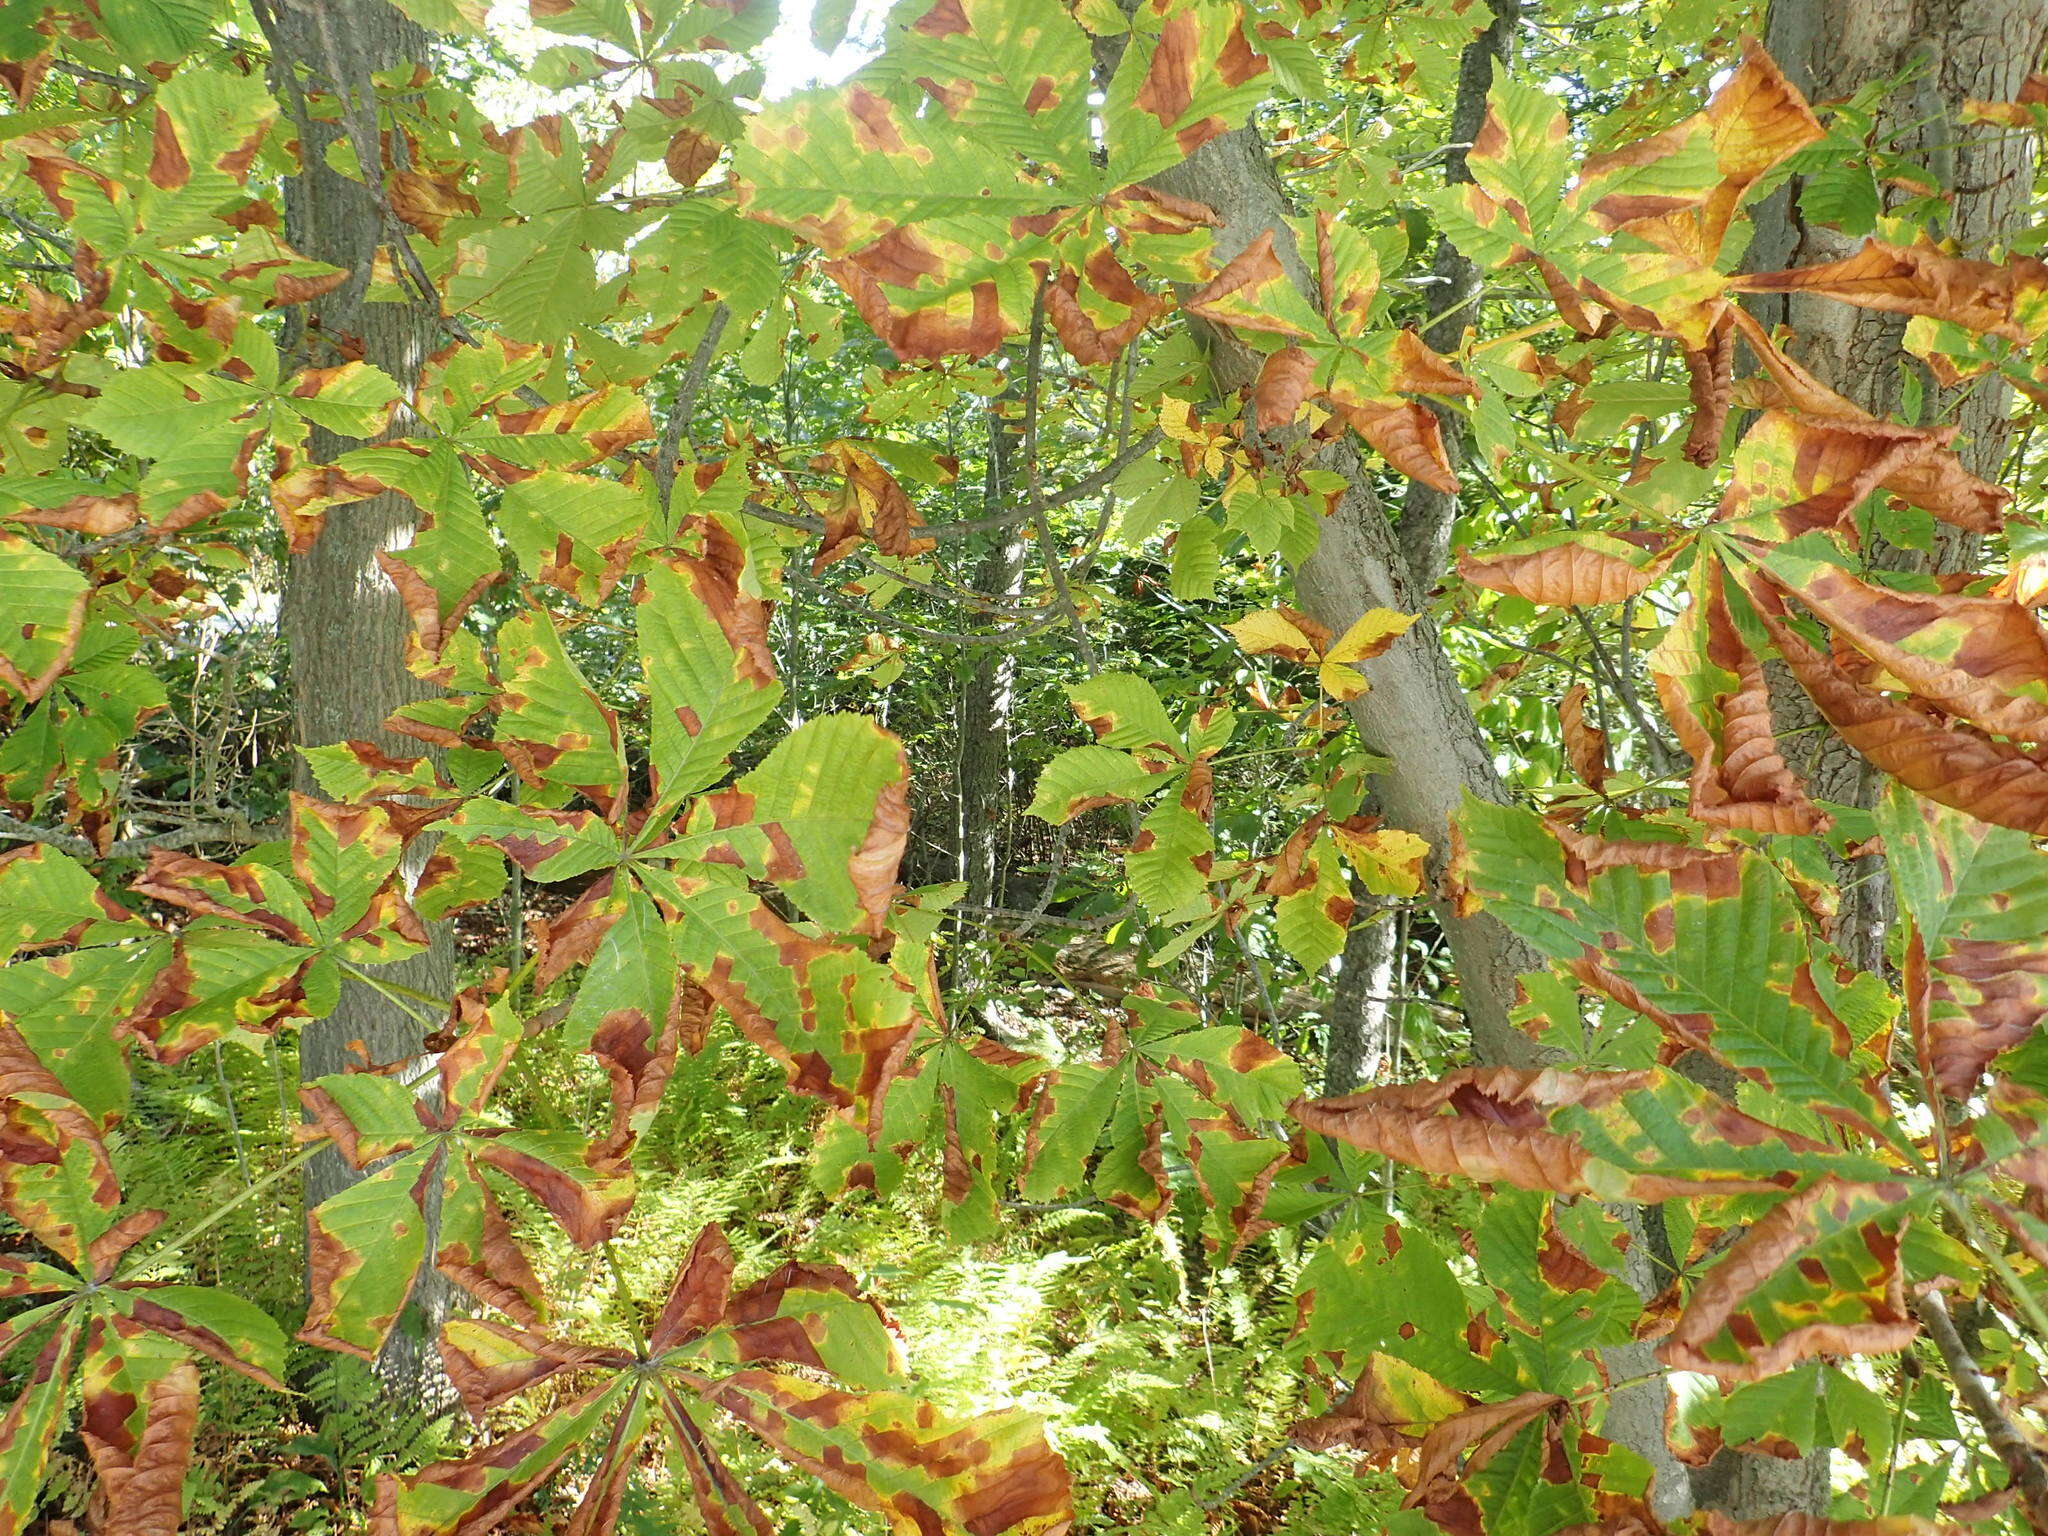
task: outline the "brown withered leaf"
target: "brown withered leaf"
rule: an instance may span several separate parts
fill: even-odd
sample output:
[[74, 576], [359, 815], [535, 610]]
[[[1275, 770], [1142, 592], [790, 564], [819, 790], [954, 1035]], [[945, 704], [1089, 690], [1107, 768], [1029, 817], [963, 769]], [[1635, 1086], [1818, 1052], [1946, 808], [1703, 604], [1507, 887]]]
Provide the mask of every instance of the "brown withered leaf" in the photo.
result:
[[820, 269], [846, 292], [861, 318], [900, 360], [937, 360], [953, 356], [983, 357], [999, 348], [1010, 329], [1005, 320], [1000, 296], [993, 281], [980, 281], [963, 292], [950, 293], [942, 302], [919, 302], [919, 307], [905, 312], [892, 305], [888, 290], [858, 256], [825, 261]]
[[427, 236], [430, 241], [439, 243], [449, 220], [458, 216], [476, 217], [482, 210], [476, 197], [460, 188], [460, 172], [431, 173], [407, 166], [386, 174], [386, 188], [393, 214], [399, 219]]
[[689, 127], [681, 127], [673, 134], [664, 153], [664, 165], [679, 186], [685, 189], [695, 187], [716, 163], [721, 153], [720, 144], [708, 135]]
[[1680, 546], [1668, 535], [1635, 531], [1601, 532], [1564, 529], [1543, 533], [1481, 552], [1462, 551], [1458, 558], [1459, 575], [1473, 584], [1547, 606], [1601, 605], [1619, 602], [1643, 592], [1661, 575]]
[[1827, 1176], [1786, 1199], [1757, 1220], [1694, 1286], [1685, 1307], [1657, 1354], [1665, 1364], [1735, 1382], [1757, 1381], [1814, 1356], [1893, 1352], [1908, 1346], [1919, 1328], [1904, 1300], [1897, 1210], [1909, 1196], [1905, 1185], [1858, 1183]]
[[1823, 830], [1829, 821], [1813, 803], [1779, 750], [1763, 665], [1742, 640], [1729, 613], [1719, 571], [1711, 571], [1696, 586], [1693, 604], [1649, 655], [1648, 668], [1666, 716], [1694, 765], [1689, 780], [1689, 813], [1709, 825], [1778, 834], [1803, 835]]
[[2048, 634], [2025, 606], [2004, 599], [1952, 593], [1911, 592], [1875, 585], [1833, 565], [1816, 565], [1790, 590], [1800, 603], [1828, 624], [1838, 640], [1846, 641], [1914, 693], [1986, 731], [2030, 742], [2048, 742]]
[[[1271, 314], [1265, 314], [1260, 295], [1291, 287], [1292, 281], [1275, 250], [1273, 230], [1264, 230], [1224, 264], [1208, 282], [1185, 297], [1181, 303], [1184, 311], [1239, 329], [1267, 330], [1290, 336], [1304, 335], [1303, 328], [1276, 306]], [[1222, 307], [1225, 300], [1232, 301], [1227, 308]]]
[[1294, 1426], [1290, 1434], [1297, 1442], [1318, 1449], [1347, 1448], [1361, 1452], [1367, 1465], [1386, 1468], [1404, 1453], [1417, 1450], [1432, 1427], [1463, 1412], [1470, 1405], [1464, 1395], [1449, 1390], [1416, 1367], [1376, 1351], [1370, 1355], [1350, 1394], [1328, 1413]]
[[1719, 519], [1738, 524], [1746, 534], [1775, 543], [1815, 530], [1838, 531], [1853, 542], [1859, 535], [1853, 515], [1869, 495], [1943, 447], [1941, 436], [1890, 422], [1805, 416], [1770, 408], [1757, 418], [1736, 448], [1732, 473], [1716, 514]]
[[1709, 250], [1719, 250], [1735, 208], [1758, 179], [1790, 155], [1825, 136], [1801, 92], [1787, 81], [1781, 70], [1755, 39], [1744, 39], [1742, 62], [1705, 108], [1722, 180], [1700, 214]]
[[1558, 711], [1567, 758], [1578, 777], [1596, 793], [1602, 791], [1609, 773], [1607, 733], [1592, 726], [1584, 717], [1589, 691], [1584, 683], [1571, 685], [1559, 702]]
[[1299, 346], [1291, 345], [1267, 356], [1253, 392], [1257, 423], [1261, 431], [1274, 432], [1292, 422], [1312, 390], [1315, 365], [1313, 356]]
[[[1108, 364], [1157, 317], [1172, 307], [1169, 298], [1142, 288], [1118, 259], [1115, 248], [1103, 242], [1088, 253], [1079, 272], [1067, 267], [1044, 290], [1045, 315], [1061, 342], [1076, 361], [1088, 365]], [[1090, 303], [1115, 323], [1100, 324], [1079, 296], [1085, 275]]]
[[1928, 243], [1901, 246], [1871, 238], [1856, 253], [1840, 261], [1731, 279], [1731, 288], [1750, 293], [1810, 293], [1876, 310], [1948, 320], [1971, 330], [2026, 344], [2039, 335], [2048, 318], [2048, 262], [2021, 255], [1996, 263], [1953, 254]]
[[1445, 396], [1477, 396], [1480, 390], [1475, 382], [1452, 366], [1448, 360], [1429, 346], [1413, 329], [1405, 327], [1393, 334], [1392, 359], [1395, 370], [1391, 387], [1397, 391]]
[[124, 1403], [104, 1403], [89, 1389], [82, 1435], [104, 1492], [106, 1508], [98, 1529], [126, 1536], [176, 1536], [183, 1523], [183, 1483], [191, 1460], [200, 1411], [200, 1379], [195, 1363], [181, 1359], [147, 1387], [140, 1436], [130, 1434]]
[[1682, 355], [1688, 376], [1688, 391], [1694, 414], [1682, 452], [1687, 461], [1708, 467], [1720, 458], [1721, 441], [1732, 396], [1735, 337], [1734, 327], [1724, 319], [1714, 328], [1707, 348], [1685, 348]]
[[1851, 677], [1833, 658], [1810, 645], [1788, 625], [1760, 605], [1759, 610], [1781, 656], [1822, 714], [1845, 740], [1882, 772], [1935, 801], [1986, 821], [2048, 837], [2048, 768], [2014, 745], [1992, 739], [1964, 725], [1947, 722], [1923, 705], [1886, 696]]
[[54, 506], [42, 507], [25, 506], [2, 514], [7, 521], [20, 524], [56, 528], [78, 533], [89, 538], [104, 538], [133, 526], [139, 518], [139, 496], [133, 492], [109, 497], [87, 491]]
[[1456, 494], [1460, 484], [1446, 454], [1439, 417], [1426, 405], [1411, 401], [1396, 403], [1371, 402], [1362, 405], [1342, 404], [1338, 408], [1343, 419], [1396, 469], [1410, 478], [1447, 494]]
[[[1948, 445], [1952, 428], [1931, 429], [1928, 449], [1888, 470], [1881, 482], [1883, 489], [1965, 530], [1984, 533], [1997, 531], [2012, 493], [1968, 472]], [[1782, 351], [1758, 322], [1739, 306], [1730, 306], [1726, 314], [1763, 366], [1764, 378], [1744, 382], [1747, 403], [1785, 409], [1804, 416], [1875, 425], [1877, 419], [1817, 380]]]
[[[1384, 1086], [1330, 1099], [1294, 1102], [1289, 1111], [1304, 1128], [1439, 1176], [1449, 1175], [1560, 1194], [1594, 1194], [1594, 1160], [1575, 1136], [1547, 1128], [1551, 1112], [1571, 1105], [1597, 1109], [1655, 1081], [1651, 1072], [1584, 1072], [1496, 1067], [1459, 1069], [1435, 1081]], [[1604, 1198], [1613, 1198], [1616, 1185], [1626, 1185], [1632, 1199], [1658, 1200], [1710, 1187], [1721, 1192], [1776, 1186], [1686, 1179], [1602, 1167]]]

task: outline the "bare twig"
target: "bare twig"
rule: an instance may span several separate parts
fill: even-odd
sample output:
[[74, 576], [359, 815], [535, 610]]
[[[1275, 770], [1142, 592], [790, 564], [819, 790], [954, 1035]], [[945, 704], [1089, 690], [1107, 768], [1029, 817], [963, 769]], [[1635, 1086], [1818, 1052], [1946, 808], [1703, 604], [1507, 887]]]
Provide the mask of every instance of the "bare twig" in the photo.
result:
[[2037, 1530], [2048, 1530], [2048, 1464], [2006, 1413], [1994, 1383], [1984, 1374], [1956, 1328], [1941, 1293], [1929, 1290], [1915, 1299], [1914, 1309], [1942, 1358], [1961, 1401], [1982, 1428], [1992, 1448], [2006, 1466], [2011, 1485], [2018, 1490], [2030, 1523]]
[[712, 311], [703, 334], [694, 351], [658, 443], [653, 468], [653, 475], [660, 507], [665, 517], [669, 510], [683, 442], [701, 390], [730, 316], [730, 309], [720, 301]]

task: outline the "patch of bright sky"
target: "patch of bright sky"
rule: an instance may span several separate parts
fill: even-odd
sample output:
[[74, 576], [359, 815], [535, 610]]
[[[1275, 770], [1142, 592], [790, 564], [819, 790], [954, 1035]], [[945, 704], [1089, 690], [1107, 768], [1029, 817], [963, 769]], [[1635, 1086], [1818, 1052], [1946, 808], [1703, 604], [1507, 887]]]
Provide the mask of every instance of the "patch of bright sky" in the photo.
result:
[[[875, 55], [889, 0], [856, 0], [845, 40], [829, 53], [816, 47], [812, 32], [813, 0], [783, 0], [776, 28], [753, 56], [764, 72], [763, 100], [775, 100], [811, 86], [839, 84]], [[534, 116], [566, 106], [573, 99], [588, 100], [588, 87], [572, 93], [548, 92], [518, 77], [483, 81], [476, 97], [478, 107], [500, 127], [531, 120]], [[535, 26], [530, 19], [527, 0], [493, 0], [486, 24], [490, 36], [524, 68], [545, 48], [575, 41], [561, 34]]]

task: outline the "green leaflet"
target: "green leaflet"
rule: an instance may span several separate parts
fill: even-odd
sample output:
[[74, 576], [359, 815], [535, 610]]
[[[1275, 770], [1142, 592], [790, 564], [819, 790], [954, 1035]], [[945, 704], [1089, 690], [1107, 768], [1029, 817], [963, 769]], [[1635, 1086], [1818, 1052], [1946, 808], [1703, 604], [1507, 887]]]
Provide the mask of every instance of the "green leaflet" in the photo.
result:
[[2031, 1039], [2048, 1004], [2048, 862], [2029, 836], [1927, 801], [1894, 783], [1876, 811], [1891, 876], [1911, 925], [1903, 977], [1914, 1037], [1924, 1067], [1943, 1091], [1960, 1098], [1973, 1091], [1985, 1066], [2001, 1051]]
[[1669, 1032], [1697, 1042], [1756, 1080], [1798, 1101], [1873, 1127], [1886, 1120], [1852, 1060], [1845, 1030], [1826, 1008], [1807, 971], [1826, 962], [1826, 952], [1792, 890], [1764, 859], [1746, 851], [1718, 855], [1707, 884], [1626, 862], [1579, 880], [1568, 874], [1565, 850], [1534, 814], [1466, 799], [1455, 876], [1499, 917], [1556, 962], [1580, 967], [1580, 979], [1648, 1012]]
[[643, 576], [636, 611], [641, 666], [650, 694], [650, 747], [658, 793], [666, 800], [694, 793], [717, 781], [731, 752], [772, 713], [782, 694], [768, 647], [766, 607], [708, 561], [682, 559], [651, 564]]
[[1168, 776], [1144, 768], [1132, 754], [1096, 744], [1066, 749], [1041, 771], [1029, 813], [1058, 826], [1096, 805], [1141, 798], [1168, 782]]
[[685, 820], [683, 837], [670, 847], [675, 854], [702, 859], [718, 854], [735, 855], [744, 868], [783, 887], [805, 912], [829, 930], [875, 929], [885, 913], [908, 827], [907, 769], [901, 744], [869, 720], [842, 713], [810, 720], [775, 745], [761, 765], [736, 780], [730, 788], [703, 797]]

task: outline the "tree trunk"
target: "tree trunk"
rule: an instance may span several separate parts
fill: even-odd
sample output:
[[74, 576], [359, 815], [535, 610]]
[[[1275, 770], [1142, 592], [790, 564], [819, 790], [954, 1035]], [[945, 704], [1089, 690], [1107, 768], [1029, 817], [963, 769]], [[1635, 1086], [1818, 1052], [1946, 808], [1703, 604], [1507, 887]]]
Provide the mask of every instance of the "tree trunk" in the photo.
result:
[[[1765, 44], [1793, 84], [1819, 103], [1840, 100], [1869, 85], [1917, 68], [1912, 83], [1883, 97], [1876, 132], [1894, 137], [1900, 153], [1926, 163], [1951, 199], [1951, 233], [1968, 255], [1981, 256], [2019, 233], [2034, 180], [2033, 135], [1961, 120], [1966, 100], [2012, 101], [2048, 45], [2048, 5], [2041, 0], [1774, 0]], [[1757, 300], [1752, 309], [1764, 323], [1789, 329], [1791, 354], [1825, 383], [1876, 416], [1897, 416], [1902, 409], [1902, 363], [1921, 373], [1927, 417], [1957, 424], [1956, 452], [1971, 473], [1996, 481], [2012, 432], [2010, 387], [1996, 373], [1956, 391], [1942, 391], [1903, 349], [1905, 317], [1796, 294]], [[1773, 695], [1781, 729], [1816, 743], [1809, 752], [1787, 754], [1794, 768], [1805, 772], [1816, 798], [1867, 809], [1880, 789], [1875, 770], [1828, 729], [1798, 687], [1781, 677]], [[1796, 182], [1759, 207], [1747, 268], [1761, 271], [1833, 261], [1853, 253], [1861, 242], [1804, 219]], [[1845, 873], [1839, 940], [1852, 964], [1878, 971], [1893, 914], [1890, 886], [1868, 858]], [[1883, 568], [1957, 572], [1975, 565], [1976, 539], [1943, 525], [1931, 554], [1873, 543], [1867, 557]], [[1888, 185], [1883, 194], [1893, 204], [1912, 194]]]
[[[1349, 1094], [1378, 1072], [1388, 1056], [1400, 926], [1393, 914], [1370, 910], [1348, 931], [1330, 1001], [1325, 1013], [1325, 1054], [1322, 1092], [1325, 1097]], [[1369, 894], [1354, 882], [1353, 893], [1363, 908]]]
[[[958, 878], [968, 886], [962, 901], [969, 907], [1002, 906], [1014, 785], [1010, 727], [1017, 660], [1009, 646], [991, 645], [971, 647], [960, 692], [957, 819]], [[1000, 601], [1013, 598], [1020, 588], [1027, 546], [1016, 526], [999, 530], [976, 566], [971, 586]], [[984, 499], [984, 515], [997, 516], [1009, 507], [1013, 491], [1014, 458], [1021, 439], [1021, 424], [992, 410], [989, 417], [988, 457]], [[1006, 389], [999, 401], [1011, 401], [1013, 391]]]
[[[1325, 446], [1317, 463], [1342, 475], [1347, 487], [1323, 527], [1319, 548], [1296, 575], [1302, 609], [1319, 623], [1340, 634], [1371, 607], [1422, 614], [1412, 629], [1383, 656], [1366, 665], [1373, 687], [1348, 706], [1365, 746], [1391, 762], [1375, 786], [1389, 824], [1425, 838], [1432, 847], [1431, 875], [1441, 875], [1452, 817], [1466, 793], [1501, 802], [1507, 794], [1431, 618], [1354, 443], [1344, 437]], [[1224, 261], [1270, 230], [1277, 253], [1300, 290], [1313, 298], [1314, 285], [1285, 222], [1286, 198], [1255, 131], [1246, 127], [1216, 137], [1179, 166], [1155, 179], [1160, 189], [1207, 204], [1217, 216], [1216, 257]], [[1441, 898], [1435, 908], [1456, 962], [1460, 1003], [1469, 1023], [1476, 1057], [1485, 1064], [1532, 1065], [1542, 1058], [1541, 1050], [1509, 1020], [1519, 974], [1542, 965], [1533, 951], [1487, 913], [1462, 914]], [[1260, 357], [1224, 330], [1206, 327], [1215, 382], [1224, 392], [1249, 386], [1257, 376]]]
[[[273, 50], [274, 88], [285, 102], [298, 132], [300, 169], [285, 186], [286, 237], [303, 255], [350, 269], [350, 281], [306, 306], [302, 335], [286, 338], [295, 364], [333, 365], [354, 352], [411, 390], [437, 333], [438, 306], [426, 301], [364, 302], [372, 259], [386, 232], [376, 193], [328, 165], [328, 146], [350, 135], [343, 123], [351, 109], [363, 114], [356, 142], [378, 143], [371, 73], [427, 58], [428, 36], [382, 0], [278, 0], [261, 11]], [[312, 548], [288, 561], [279, 621], [290, 650], [296, 742], [305, 748], [360, 738], [396, 754], [417, 754], [418, 744], [382, 729], [393, 709], [433, 692], [404, 665], [410, 621], [374, 557], [409, 543], [416, 519], [411, 503], [393, 492], [330, 510], [324, 531]], [[379, 1063], [417, 1056], [424, 1040], [423, 1026], [374, 987], [349, 979], [332, 1016], [306, 1025], [299, 1044], [302, 1081], [343, 1070], [362, 1061], [356, 1043]], [[446, 1283], [428, 1266], [415, 1290], [414, 1304], [387, 1346], [378, 1372], [394, 1395], [434, 1397], [441, 1376], [430, 1339], [449, 1298]], [[443, 997], [453, 990], [453, 948], [444, 925], [436, 925], [428, 953], [379, 970], [408, 988]], [[309, 1208], [361, 1177], [329, 1148], [308, 1164], [303, 1194]], [[315, 428], [309, 446], [315, 460], [325, 460], [358, 444]], [[313, 788], [302, 761], [294, 771], [299, 789]], [[324, 115], [306, 109], [310, 97], [323, 97]]]

